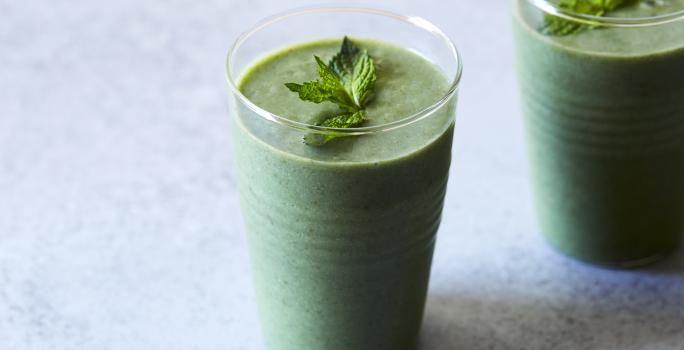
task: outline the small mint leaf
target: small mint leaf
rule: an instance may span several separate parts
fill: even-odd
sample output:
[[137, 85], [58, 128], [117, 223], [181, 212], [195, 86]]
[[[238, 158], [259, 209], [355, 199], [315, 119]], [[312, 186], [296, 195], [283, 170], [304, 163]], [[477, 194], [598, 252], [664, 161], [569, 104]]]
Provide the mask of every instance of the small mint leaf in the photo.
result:
[[351, 89], [354, 100], [357, 105], [364, 107], [374, 87], [376, 79], [376, 73], [373, 60], [364, 49], [361, 54], [356, 60], [351, 80]]
[[338, 76], [348, 94], [351, 96], [355, 104], [361, 109], [364, 107], [376, 80], [375, 68], [373, 60], [368, 54], [366, 50], [362, 50], [355, 45], [349, 38], [345, 36], [339, 53], [332, 58], [328, 65], [333, 72]]
[[352, 113], [360, 109], [358, 105], [356, 105], [351, 96], [347, 92], [343, 83], [338, 75], [317, 56], [314, 56], [319, 68], [319, 74], [321, 78], [323, 88], [330, 93], [329, 101], [337, 104], [340, 108], [348, 111]]
[[329, 91], [325, 89], [321, 83], [317, 81], [312, 81], [310, 82], [306, 82], [302, 84], [290, 83], [285, 84], [290, 90], [299, 94], [299, 98], [303, 100], [312, 102], [319, 103], [330, 100], [331, 96]]
[[350, 128], [357, 127], [363, 124], [366, 120], [365, 115], [363, 111], [358, 111], [352, 114], [347, 114], [339, 115], [325, 120], [319, 125], [332, 128]]
[[313, 146], [319, 146], [323, 145], [333, 139], [337, 136], [320, 134], [313, 133], [309, 133], [303, 137], [303, 142], [308, 145]]
[[[338, 115], [327, 119], [316, 125], [334, 128], [352, 128], [360, 126], [367, 121], [364, 111], [358, 111], [354, 113]], [[320, 146], [336, 138], [343, 137], [345, 135], [325, 134], [321, 134], [309, 133], [304, 138], [304, 143], [311, 145]]]
[[359, 53], [360, 49], [356, 46], [353, 43], [346, 35], [343, 40], [341, 48], [339, 53], [334, 56], [329, 63], [330, 68], [340, 77], [349, 76], [353, 73], [356, 58]]

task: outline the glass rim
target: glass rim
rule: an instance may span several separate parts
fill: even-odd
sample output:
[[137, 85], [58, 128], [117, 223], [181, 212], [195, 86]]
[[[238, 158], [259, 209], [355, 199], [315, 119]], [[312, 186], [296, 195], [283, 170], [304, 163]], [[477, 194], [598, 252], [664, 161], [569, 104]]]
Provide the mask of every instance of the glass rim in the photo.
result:
[[[366, 7], [324, 6], [317, 6], [286, 11], [263, 19], [237, 38], [229, 50], [226, 61], [226, 77], [232, 93], [249, 108], [260, 116], [269, 121], [303, 131], [320, 134], [362, 135], [393, 130], [416, 122], [430, 115], [448, 102], [457, 93], [460, 83], [463, 69], [461, 56], [454, 43], [438, 27], [421, 17], [415, 16], [407, 16], [384, 10]], [[296, 121], [270, 112], [256, 105], [239, 90], [237, 81], [232, 71], [235, 53], [239, 50], [243, 43], [256, 33], [269, 26], [284, 20], [299, 16], [318, 13], [356, 13], [376, 15], [400, 21], [425, 31], [437, 37], [445, 44], [457, 66], [454, 78], [450, 82], [448, 90], [433, 103], [417, 112], [403, 117], [395, 121], [378, 125], [353, 128], [336, 128], [323, 126]]]
[[645, 27], [669, 23], [684, 19], [684, 9], [678, 10], [673, 12], [655, 16], [643, 17], [619, 17], [599, 16], [577, 13], [570, 10], [559, 7], [558, 4], [548, 0], [525, 0], [529, 3], [548, 14], [578, 23], [592, 25], [599, 25], [607, 27]]

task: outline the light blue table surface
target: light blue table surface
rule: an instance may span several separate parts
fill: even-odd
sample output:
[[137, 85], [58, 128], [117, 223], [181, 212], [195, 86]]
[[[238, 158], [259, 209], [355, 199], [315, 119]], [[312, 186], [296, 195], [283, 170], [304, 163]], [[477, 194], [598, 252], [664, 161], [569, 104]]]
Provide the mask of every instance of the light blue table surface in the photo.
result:
[[[230, 153], [228, 90], [223, 74], [224, 53], [237, 34], [265, 15], [312, 2], [267, 0], [179, 1], [0, 0], [0, 350], [119, 350], [262, 349], [244, 234], [239, 214]], [[395, 1], [369, 3], [404, 13], [420, 15], [439, 25], [457, 42], [465, 61], [449, 190], [434, 263], [422, 337], [421, 350], [456, 349], [476, 350], [493, 349], [684, 349], [684, 253], [679, 253], [652, 268], [634, 271], [605, 270], [578, 263], [553, 252], [540, 240], [531, 209], [522, 125], [516, 94], [508, 4], [503, 0]]]

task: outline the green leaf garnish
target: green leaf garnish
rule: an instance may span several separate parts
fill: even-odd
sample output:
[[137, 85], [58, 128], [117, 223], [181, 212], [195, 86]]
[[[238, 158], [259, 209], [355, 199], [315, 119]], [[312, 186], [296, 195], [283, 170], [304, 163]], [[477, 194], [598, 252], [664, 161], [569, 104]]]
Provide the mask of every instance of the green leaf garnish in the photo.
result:
[[[627, 4], [638, 2], [640, 0], [560, 0], [557, 7], [581, 14], [591, 15], [599, 17], [603, 16], [607, 13]], [[577, 23], [551, 15], [544, 15], [544, 23], [541, 32], [546, 35], [557, 36], [564, 36], [573, 34], [589, 28], [593, 28], [593, 26]]]
[[[360, 126], [366, 121], [365, 115], [363, 111], [358, 111], [350, 114], [342, 114], [329, 118], [318, 124], [322, 126], [334, 128], [348, 128]], [[304, 143], [317, 146], [322, 145], [335, 138], [343, 136], [341, 135], [327, 134], [329, 135], [311, 133], [304, 136]]]
[[[371, 95], [376, 79], [376, 72], [373, 60], [366, 51], [357, 47], [349, 38], [345, 36], [339, 53], [332, 58], [328, 64], [324, 63], [320, 57], [314, 56], [316, 62], [318, 66], [319, 79], [300, 84], [296, 83], [286, 83], [285, 86], [292, 91], [298, 93], [300, 99], [314, 103], [331, 102], [336, 104], [343, 112], [316, 124], [316, 125], [334, 128], [351, 128], [360, 126], [367, 120], [363, 111]], [[343, 135], [322, 135], [310, 134], [304, 137], [304, 142], [310, 145], [320, 145]]]

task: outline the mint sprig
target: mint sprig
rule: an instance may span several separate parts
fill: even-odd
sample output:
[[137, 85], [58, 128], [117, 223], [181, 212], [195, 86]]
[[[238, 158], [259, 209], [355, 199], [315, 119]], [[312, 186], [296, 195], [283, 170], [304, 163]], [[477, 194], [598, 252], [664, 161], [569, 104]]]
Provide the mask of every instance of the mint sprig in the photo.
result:
[[[557, 7], [580, 14], [592, 15], [600, 17], [622, 6], [633, 3], [638, 2], [638, 0], [559, 0]], [[589, 28], [593, 28], [593, 26], [578, 23], [551, 15], [544, 15], [544, 23], [541, 29], [542, 34], [553, 36], [564, 36], [571, 35]]]
[[[316, 125], [334, 128], [352, 128], [360, 126], [367, 121], [363, 111], [372, 93], [376, 79], [376, 72], [374, 62], [366, 50], [362, 50], [353, 43], [349, 38], [345, 36], [340, 51], [326, 64], [319, 56], [313, 56], [318, 66], [319, 79], [302, 83], [286, 83], [285, 86], [292, 91], [298, 93], [301, 100], [317, 103], [329, 102], [337, 104], [342, 111], [341, 113], [316, 124]], [[322, 145], [333, 139], [342, 136], [333, 134], [328, 135], [310, 134], [304, 137], [304, 142], [310, 145]]]

